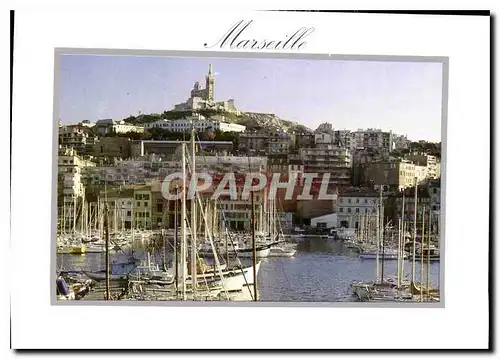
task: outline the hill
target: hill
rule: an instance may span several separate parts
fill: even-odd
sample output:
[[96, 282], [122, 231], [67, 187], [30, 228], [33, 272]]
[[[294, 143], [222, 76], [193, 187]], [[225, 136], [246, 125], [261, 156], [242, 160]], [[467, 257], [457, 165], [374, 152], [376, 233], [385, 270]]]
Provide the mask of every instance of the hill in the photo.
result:
[[[312, 130], [296, 122], [284, 120], [273, 114], [268, 113], [242, 112], [238, 114], [229, 112], [210, 110], [201, 110], [198, 112], [206, 118], [216, 115], [224, 116], [227, 122], [244, 125], [249, 130], [258, 130], [265, 129], [269, 130], [290, 132], [294, 131], [299, 132], [312, 132]], [[192, 115], [192, 112], [166, 111], [160, 114], [142, 114], [138, 116], [131, 116], [123, 120], [129, 123], [138, 125], [142, 125], [162, 119], [166, 119], [170, 120], [179, 119]]]

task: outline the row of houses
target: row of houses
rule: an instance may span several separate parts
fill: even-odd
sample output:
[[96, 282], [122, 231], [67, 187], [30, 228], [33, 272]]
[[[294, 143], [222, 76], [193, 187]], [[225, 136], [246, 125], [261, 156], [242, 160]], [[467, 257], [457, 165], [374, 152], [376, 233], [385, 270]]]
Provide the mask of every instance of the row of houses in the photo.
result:
[[[335, 228], [339, 227], [354, 228], [359, 228], [362, 222], [372, 222], [372, 228], [375, 228], [379, 211], [383, 212], [385, 224], [397, 228], [399, 221], [413, 225], [415, 217], [415, 186], [401, 191], [381, 194], [373, 191], [357, 188], [351, 191], [343, 192], [338, 194], [334, 210], [330, 213], [311, 218], [310, 226], [320, 228]], [[437, 233], [440, 221], [441, 199], [440, 180], [430, 180], [417, 187], [417, 223], [422, 223], [422, 219], [432, 225], [432, 230]], [[382, 210], [380, 204], [382, 202]]]
[[[173, 200], [167, 199], [162, 191], [162, 181], [153, 181], [146, 184], [139, 184], [128, 186], [111, 186], [105, 190], [100, 189], [86, 194], [85, 200], [90, 203], [98, 203], [101, 208], [107, 203], [108, 213], [112, 228], [121, 229], [151, 229], [174, 228], [176, 217], [179, 222], [181, 205], [180, 200]], [[210, 188], [202, 193], [202, 202], [206, 203], [205, 211], [208, 215], [208, 207], [220, 217], [223, 212], [224, 221], [228, 227], [238, 231], [247, 230], [251, 227], [251, 206], [248, 200], [242, 199], [240, 187], [238, 190], [237, 199], [223, 198], [217, 203], [217, 208], [214, 201], [207, 202], [213, 194], [214, 189]], [[264, 223], [268, 209], [268, 203], [264, 190], [255, 192], [254, 197], [255, 208], [254, 212], [257, 224]], [[283, 230], [290, 230], [292, 226], [292, 214], [281, 212], [277, 214], [281, 219]], [[187, 199], [187, 214], [190, 215], [190, 200]], [[200, 218], [198, 222], [202, 224], [204, 220]], [[200, 217], [201, 212], [197, 212]]]
[[[163, 161], [160, 157], [152, 155], [132, 160], [115, 160], [114, 164], [107, 166], [97, 166], [94, 162], [83, 159], [72, 150], [62, 149], [59, 155], [59, 200], [72, 203], [81, 201], [93, 191], [85, 187], [101, 189], [106, 185], [110, 188], [118, 186], [133, 186], [139, 183], [160, 183], [169, 174], [180, 171], [180, 161]], [[297, 175], [292, 197], [287, 199], [285, 187], [278, 191], [276, 197], [281, 212], [294, 213], [305, 220], [331, 213], [337, 217], [336, 224], [352, 223], [354, 218], [375, 213], [379, 198], [373, 187], [363, 190], [350, 188], [349, 183], [328, 182], [327, 192], [334, 196], [326, 200], [318, 197], [318, 186], [313, 185], [310, 191], [312, 198], [305, 200], [300, 199], [303, 194], [307, 174], [303, 165], [297, 166], [288, 164], [288, 172], [281, 181], [288, 181], [292, 174]], [[208, 170], [212, 173], [224, 174], [228, 172], [245, 173], [250, 169], [273, 173], [276, 169], [267, 157], [206, 156], [203, 161], [198, 161], [197, 166], [198, 171]], [[154, 213], [154, 207], [162, 197], [158, 185], [145, 190], [149, 198], [143, 203], [137, 201], [134, 208], [127, 207], [127, 211], [134, 214], [121, 215], [130, 226], [134, 220], [151, 227], [171, 224], [172, 218], [163, 218], [160, 222], [158, 214], [163, 211], [163, 207], [156, 207], [158, 213]], [[434, 211], [440, 211], [440, 182], [429, 178], [417, 184], [428, 191], [419, 194], [419, 200]], [[227, 199], [229, 213], [228, 217], [235, 229], [247, 228], [249, 219], [247, 210], [248, 200], [232, 200]], [[401, 208], [397, 206], [408, 189], [413, 187], [415, 182], [404, 182], [404, 186], [391, 186], [390, 182], [384, 181], [384, 189], [390, 193], [386, 198], [396, 198], [394, 204], [383, 207], [389, 217], [395, 217]], [[405, 209], [406, 215], [412, 217], [412, 208], [411, 204]], [[413, 199], [410, 194], [406, 194], [406, 200], [409, 204]], [[414, 174], [409, 170], [409, 175]]]
[[223, 115], [215, 115], [208, 118], [201, 116], [188, 116], [183, 119], [172, 120], [164, 119], [145, 124], [144, 128], [149, 130], [152, 129], [161, 129], [173, 132], [189, 132], [193, 126], [196, 131], [201, 132], [207, 131], [234, 132], [240, 133], [246, 131], [246, 126], [229, 122]]

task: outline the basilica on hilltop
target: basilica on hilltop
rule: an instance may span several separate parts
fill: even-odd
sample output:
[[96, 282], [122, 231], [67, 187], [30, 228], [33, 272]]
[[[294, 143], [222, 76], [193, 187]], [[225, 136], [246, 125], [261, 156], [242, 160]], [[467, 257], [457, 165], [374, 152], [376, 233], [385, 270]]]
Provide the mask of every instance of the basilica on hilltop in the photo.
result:
[[197, 80], [191, 92], [190, 98], [186, 102], [174, 105], [174, 111], [187, 111], [206, 110], [210, 109], [235, 113], [240, 113], [234, 106], [234, 99], [230, 99], [225, 101], [216, 102], [214, 94], [215, 86], [215, 76], [213, 72], [212, 64], [210, 63], [208, 73], [205, 78], [205, 88], [201, 88], [200, 84]]

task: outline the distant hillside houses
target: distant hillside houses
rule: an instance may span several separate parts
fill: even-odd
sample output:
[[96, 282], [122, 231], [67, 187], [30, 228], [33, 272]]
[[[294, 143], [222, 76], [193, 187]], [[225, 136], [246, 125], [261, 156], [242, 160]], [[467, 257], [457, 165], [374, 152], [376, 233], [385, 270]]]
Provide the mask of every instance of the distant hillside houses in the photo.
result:
[[397, 149], [407, 149], [410, 143], [406, 135], [400, 135], [392, 132], [374, 128], [351, 130], [342, 129], [334, 130], [332, 125], [329, 123], [321, 123], [315, 131], [315, 143], [320, 144], [332, 144], [348, 148], [352, 151], [359, 149], [385, 150], [390, 152]]
[[142, 133], [144, 132], [144, 127], [135, 125], [129, 124], [122, 120], [105, 119], [101, 119], [96, 122], [95, 127], [99, 135], [103, 136], [106, 135], [116, 133], [116, 134], [121, 133], [133, 132]]
[[189, 116], [183, 119], [169, 120], [164, 119], [149, 123], [144, 126], [147, 130], [157, 128], [173, 132], [186, 132], [190, 130], [193, 125], [195, 130], [201, 132], [210, 130], [224, 132], [243, 132], [246, 130], [246, 126], [223, 121], [226, 119], [224, 116], [216, 115], [208, 119], [206, 117], [199, 115], [201, 116]]

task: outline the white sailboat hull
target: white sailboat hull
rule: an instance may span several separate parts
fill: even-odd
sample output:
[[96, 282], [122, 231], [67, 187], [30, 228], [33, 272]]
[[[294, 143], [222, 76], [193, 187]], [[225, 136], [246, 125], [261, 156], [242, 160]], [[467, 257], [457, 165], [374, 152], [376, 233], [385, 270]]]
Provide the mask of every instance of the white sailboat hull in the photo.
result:
[[292, 257], [296, 254], [296, 250], [291, 248], [285, 248], [275, 247], [270, 249], [269, 257]]
[[[241, 269], [236, 269], [229, 271], [222, 271], [222, 280], [220, 277], [219, 273], [197, 274], [197, 278], [199, 286], [203, 284], [205, 280], [214, 284], [222, 286], [223, 290], [230, 292], [235, 291], [240, 291], [244, 289], [247, 285], [254, 285], [253, 266], [252, 266]], [[256, 266], [256, 273], [258, 274], [260, 267], [261, 262], [258, 262]], [[186, 284], [190, 285], [192, 280], [188, 279], [186, 282]]]
[[[104, 272], [91, 272], [83, 271], [83, 272], [87, 277], [96, 281], [105, 281], [106, 279], [106, 273]], [[109, 276], [109, 280], [112, 281], [124, 281], [128, 280], [129, 276], [126, 274], [110, 274]]]
[[[381, 252], [378, 256], [379, 260], [397, 260], [399, 255], [391, 253], [389, 254], [387, 253], [383, 255]], [[375, 253], [363, 253], [359, 255], [360, 258], [365, 259], [377, 259], [377, 254]], [[405, 254], [404, 258], [406, 259], [407, 256]]]
[[[264, 249], [260, 249], [256, 251], [256, 257], [259, 258], [265, 258], [269, 256], [271, 250], [270, 248], [266, 248]], [[238, 257], [243, 258], [253, 258], [253, 251], [249, 251], [241, 252], [238, 251]]]

